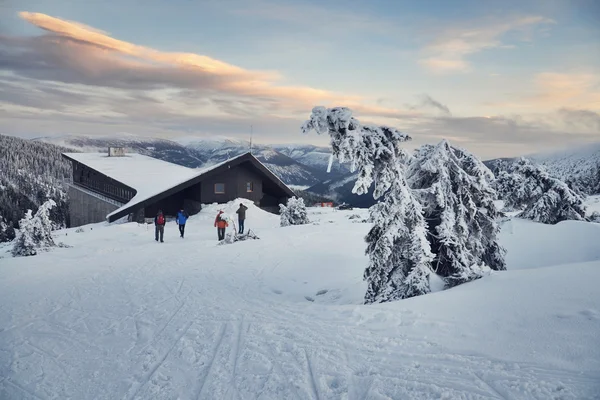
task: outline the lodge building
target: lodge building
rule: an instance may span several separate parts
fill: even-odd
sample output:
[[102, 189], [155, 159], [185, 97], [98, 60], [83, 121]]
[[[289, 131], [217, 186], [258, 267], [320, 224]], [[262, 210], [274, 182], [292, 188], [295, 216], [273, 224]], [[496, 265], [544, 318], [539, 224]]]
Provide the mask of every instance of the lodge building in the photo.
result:
[[252, 200], [256, 205], [268, 211], [277, 212], [279, 204], [285, 204], [295, 193], [249, 152], [210, 167], [199, 169], [188, 168], [139, 154], [126, 154], [122, 148], [109, 148], [108, 153], [62, 153], [63, 157], [71, 162], [73, 169], [72, 182], [69, 187], [71, 227], [104, 221], [113, 222], [126, 216], [131, 221], [143, 222], [147, 218], [153, 218], [160, 208], [167, 216], [174, 216], [179, 209], [183, 208], [191, 215], [199, 212], [203, 204], [224, 203], [240, 198]]

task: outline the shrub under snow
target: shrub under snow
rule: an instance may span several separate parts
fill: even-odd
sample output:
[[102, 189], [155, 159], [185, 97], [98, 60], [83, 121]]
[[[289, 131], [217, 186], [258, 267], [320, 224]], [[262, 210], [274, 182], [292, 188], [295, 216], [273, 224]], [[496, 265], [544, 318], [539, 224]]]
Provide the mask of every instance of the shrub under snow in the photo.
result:
[[303, 198], [292, 197], [288, 200], [287, 205], [280, 204], [280, 225], [283, 227], [293, 225], [299, 225], [311, 223], [310, 222], [307, 215], [307, 210]]
[[507, 206], [523, 210], [519, 215], [519, 217], [547, 224], [554, 224], [566, 220], [585, 220], [585, 211], [584, 198], [572, 189], [564, 182], [549, 175], [543, 167], [532, 163], [524, 157], [511, 164], [505, 164], [503, 170], [498, 174], [496, 185], [501, 196], [505, 201]]
[[20, 220], [19, 225], [20, 228], [13, 245], [12, 256], [29, 256], [36, 255], [38, 250], [45, 248], [56, 246], [52, 237], [52, 223], [49, 217], [50, 211], [56, 204], [53, 200], [48, 200], [41, 205], [35, 215], [32, 215], [32, 211], [28, 210], [24, 218]]

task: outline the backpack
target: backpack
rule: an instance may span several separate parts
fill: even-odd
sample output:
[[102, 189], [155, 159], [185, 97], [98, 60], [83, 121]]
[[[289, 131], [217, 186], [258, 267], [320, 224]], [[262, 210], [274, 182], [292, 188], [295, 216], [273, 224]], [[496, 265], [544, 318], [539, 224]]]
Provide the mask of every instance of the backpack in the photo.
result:
[[165, 221], [164, 218], [164, 214], [163, 216], [162, 214], [157, 217], [157, 224], [160, 225], [164, 225]]

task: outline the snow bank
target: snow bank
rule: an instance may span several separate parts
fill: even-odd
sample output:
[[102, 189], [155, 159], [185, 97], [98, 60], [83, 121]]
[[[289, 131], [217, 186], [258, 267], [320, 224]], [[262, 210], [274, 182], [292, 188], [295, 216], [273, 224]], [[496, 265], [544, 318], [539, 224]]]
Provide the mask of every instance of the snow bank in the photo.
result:
[[600, 224], [576, 221], [564, 221], [555, 225], [548, 225], [520, 219], [515, 218], [503, 223], [500, 238], [501, 243], [507, 250], [506, 261], [508, 270], [535, 268], [565, 264], [581, 263], [600, 260]]

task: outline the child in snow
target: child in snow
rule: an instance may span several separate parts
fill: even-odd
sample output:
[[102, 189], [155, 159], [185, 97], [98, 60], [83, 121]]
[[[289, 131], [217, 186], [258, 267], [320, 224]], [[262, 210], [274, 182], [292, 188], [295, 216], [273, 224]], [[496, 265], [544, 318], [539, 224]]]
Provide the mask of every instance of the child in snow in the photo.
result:
[[224, 211], [220, 210], [215, 220], [214, 226], [217, 227], [218, 235], [218, 240], [220, 241], [224, 240], [225, 236], [226, 227], [228, 227], [228, 224], [225, 218], [222, 216], [223, 212]]
[[239, 230], [239, 234], [243, 234], [244, 228], [244, 222], [245, 220], [247, 207], [241, 203], [239, 209], [235, 212], [238, 214]]
[[166, 219], [162, 212], [162, 210], [159, 210], [157, 215], [154, 220], [155, 226], [155, 240], [159, 242], [159, 235], [160, 237], [160, 242], [163, 243], [164, 228], [166, 221]]
[[189, 214], [182, 209], [177, 213], [176, 222], [179, 226], [180, 238], [184, 238], [185, 225], [188, 218], [189, 218]]

